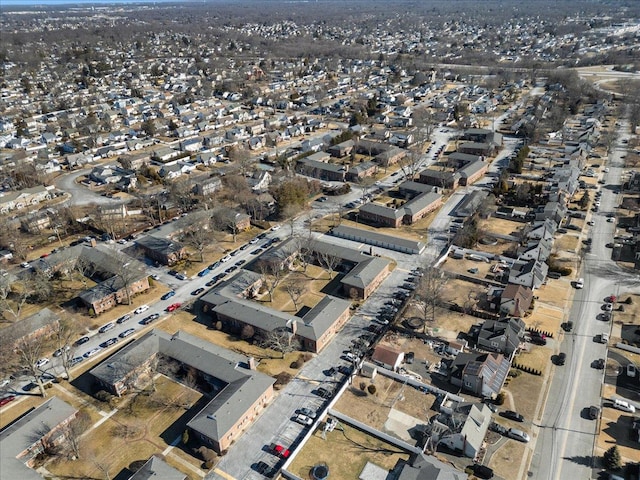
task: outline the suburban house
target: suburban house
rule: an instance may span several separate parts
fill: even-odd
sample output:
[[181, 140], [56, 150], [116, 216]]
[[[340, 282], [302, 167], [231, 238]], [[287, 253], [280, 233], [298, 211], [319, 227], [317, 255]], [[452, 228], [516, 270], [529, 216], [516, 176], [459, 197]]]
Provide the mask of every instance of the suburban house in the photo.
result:
[[171, 466], [161, 458], [159, 456], [153, 455], [149, 459], [138, 471], [128, 478], [128, 480], [189, 480], [188, 476]]
[[48, 336], [54, 333], [59, 324], [59, 318], [57, 314], [45, 307], [33, 314], [10, 325], [10, 327], [6, 327], [0, 330], [0, 343], [5, 346], [15, 346], [18, 342], [44, 336]]
[[547, 260], [551, 254], [553, 246], [553, 238], [547, 238], [545, 239], [534, 240], [529, 242], [524, 246], [519, 247], [517, 251], [519, 260], [536, 260], [543, 262]]
[[[408, 463], [404, 463], [401, 467], [400, 473], [396, 480], [468, 480], [468, 475], [452, 466], [439, 460], [435, 457], [422, 453], [412, 455]], [[372, 465], [376, 466], [381, 471], [380, 476], [364, 475], [364, 469], [359, 478], [365, 479], [372, 478], [387, 478], [381, 475], [388, 475], [388, 471], [382, 469], [371, 463], [367, 463], [366, 467]]]
[[36, 471], [31, 469], [34, 457], [44, 451], [46, 445], [62, 445], [66, 439], [65, 427], [76, 417], [78, 411], [67, 403], [54, 396], [24, 415], [0, 432], [0, 478], [5, 479], [36, 480], [42, 480], [42, 476]]
[[21, 209], [31, 205], [36, 205], [44, 201], [52, 198], [54, 186], [37, 186], [17, 191], [6, 192], [0, 197], [0, 213], [5, 213], [12, 210]]
[[494, 398], [500, 391], [507, 377], [511, 364], [509, 360], [502, 353], [486, 353], [482, 354], [474, 353], [459, 353], [452, 362], [448, 371], [448, 380], [451, 384], [461, 388], [478, 396], [486, 398]]
[[274, 379], [255, 370], [254, 360], [240, 355], [181, 331], [172, 335], [159, 330], [153, 330], [131, 343], [91, 370], [90, 374], [101, 387], [115, 395], [119, 396], [148, 375], [155, 374], [153, 365], [160, 357], [168, 359], [196, 373], [199, 382], [206, 382], [210, 387], [211, 400], [186, 424], [192, 434], [218, 453], [225, 451], [263, 411], [274, 396], [273, 385]]
[[296, 172], [303, 175], [308, 176], [322, 180], [333, 181], [340, 181], [344, 183], [348, 166], [313, 160], [308, 156], [297, 161], [295, 168]]
[[525, 331], [525, 322], [519, 318], [510, 318], [506, 320], [485, 320], [479, 330], [476, 342], [478, 348], [491, 351], [505, 354], [510, 358], [519, 347], [524, 337]]
[[568, 208], [563, 202], [553, 201], [549, 201], [543, 206], [537, 208], [535, 212], [535, 221], [542, 221], [546, 219], [550, 219], [556, 223], [556, 225], [559, 225], [568, 213]]
[[524, 316], [531, 306], [533, 299], [533, 292], [531, 288], [525, 286], [514, 284], [509, 284], [503, 291], [500, 298], [499, 310], [503, 314], [515, 317], [520, 317]]
[[135, 239], [135, 244], [142, 249], [144, 253], [147, 257], [164, 265], [170, 266], [176, 263], [186, 257], [186, 249], [181, 243], [151, 235], [146, 235]]
[[544, 282], [546, 278], [548, 270], [548, 265], [535, 259], [533, 259], [526, 261], [522, 261], [518, 260], [514, 262], [509, 271], [509, 283], [519, 284], [534, 289], [539, 288]]
[[404, 360], [404, 351], [385, 345], [377, 345], [371, 358], [374, 363], [383, 367], [384, 368], [396, 372]]
[[451, 449], [460, 452], [466, 457], [475, 459], [482, 450], [484, 444], [484, 440], [491, 422], [491, 410], [485, 405], [476, 406], [475, 404], [470, 406], [469, 412], [460, 430], [449, 433], [445, 433], [438, 441]]

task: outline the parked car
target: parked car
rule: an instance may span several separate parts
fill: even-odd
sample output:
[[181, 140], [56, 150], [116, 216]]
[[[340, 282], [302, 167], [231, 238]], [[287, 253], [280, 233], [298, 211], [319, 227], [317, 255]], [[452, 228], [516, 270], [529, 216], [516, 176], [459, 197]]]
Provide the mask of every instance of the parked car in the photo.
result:
[[590, 406], [589, 409], [589, 418], [592, 419], [596, 419], [600, 417], [600, 415], [601, 411], [599, 406]]
[[104, 333], [114, 328], [115, 328], [115, 324], [113, 322], [109, 322], [101, 327], [100, 326], [99, 333]]
[[494, 474], [493, 470], [489, 467], [484, 465], [478, 464], [473, 464], [470, 468], [475, 476], [483, 480], [489, 480], [493, 478]]
[[181, 303], [177, 302], [168, 306], [166, 309], [167, 312], [172, 312], [176, 310], [181, 307]]
[[125, 338], [131, 335], [135, 332], [135, 330], [134, 328], [130, 328], [120, 333], [119, 336], [121, 338]]
[[628, 402], [623, 400], [618, 399], [614, 399], [613, 402], [612, 407], [619, 410], [629, 413], [635, 413], [636, 410], [635, 407]]
[[100, 347], [96, 347], [86, 352], [83, 356], [85, 358], [89, 358], [95, 355], [101, 351], [101, 349]]
[[46, 357], [39, 359], [35, 364], [35, 365], [37, 368], [41, 368], [48, 364], [51, 361], [47, 358]]
[[177, 279], [184, 281], [188, 279], [189, 278], [185, 275], [181, 273], [178, 273], [176, 276]]
[[562, 329], [566, 332], [571, 332], [573, 328], [573, 322], [571, 321], [566, 321], [568, 322], [563, 322], [561, 325]]
[[191, 292], [191, 296], [192, 295], [196, 296], [202, 294], [200, 293], [204, 292], [204, 288], [201, 287]]
[[69, 360], [69, 367], [75, 366], [76, 364], [81, 363], [84, 359], [84, 357], [80, 356], [76, 357], [73, 357], [73, 358]]
[[584, 280], [583, 278], [579, 278], [575, 283], [575, 288], [578, 289], [582, 289], [584, 286]]
[[102, 348], [107, 348], [113, 345], [118, 342], [118, 338], [114, 337], [113, 337], [101, 343], [100, 346]]
[[90, 341], [90, 338], [87, 336], [84, 336], [80, 338], [74, 343], [78, 346], [81, 345]]
[[144, 318], [140, 323], [143, 325], [147, 325], [151, 323], [156, 319], [159, 318], [159, 314], [155, 313]]
[[333, 376], [337, 373], [337, 369], [334, 367], [332, 367], [325, 371], [325, 374], [328, 376]]
[[266, 462], [262, 461], [260, 461], [255, 464], [254, 469], [260, 474], [268, 478], [273, 478], [277, 472], [277, 468], [269, 466]]
[[131, 318], [131, 314], [125, 314], [117, 319], [116, 323], [121, 324], [127, 321]]
[[526, 443], [530, 441], [530, 438], [528, 434], [518, 429], [510, 428], [507, 433], [507, 436], [516, 440]]
[[167, 292], [160, 298], [163, 300], [167, 300], [175, 295], [175, 291], [172, 290]]
[[144, 312], [149, 309], [149, 306], [147, 305], [141, 305], [141, 306], [135, 309], [134, 312], [135, 314], [139, 314]]
[[627, 376], [631, 377], [635, 377], [637, 373], [637, 369], [634, 363], [629, 363], [626, 368], [626, 372]]
[[303, 407], [298, 410], [297, 413], [304, 415], [312, 419], [315, 419], [317, 415], [316, 412], [307, 407]]
[[607, 312], [611, 312], [613, 309], [613, 304], [611, 303], [605, 303], [602, 308]]
[[279, 456], [283, 458], [288, 458], [291, 454], [290, 450], [279, 444], [272, 443], [269, 448], [272, 453]]
[[313, 419], [305, 415], [301, 414], [297, 414], [294, 418], [294, 421], [303, 425], [307, 426], [311, 426], [313, 423]]
[[197, 273], [198, 277], [203, 277], [209, 274], [210, 272], [211, 271], [207, 268], [206, 268]]
[[22, 389], [24, 391], [28, 391], [26, 392], [33, 390], [39, 386], [34, 382], [29, 382], [29, 383], [23, 386]]
[[330, 392], [326, 389], [322, 387], [321, 387], [316, 390], [316, 394], [322, 398], [327, 399], [331, 398], [332, 394], [331, 392]]
[[523, 415], [511, 410], [507, 410], [503, 412], [502, 411], [501, 416], [502, 416], [508, 419], [510, 419], [518, 422], [522, 422], [525, 420], [524, 419]]
[[605, 360], [601, 358], [600, 359], [596, 359], [593, 363], [594, 368], [599, 369], [604, 369], [605, 367]]
[[65, 346], [57, 349], [53, 354], [54, 357], [58, 357], [62, 355], [65, 352], [70, 350], [70, 346], [66, 345]]
[[558, 354], [556, 358], [556, 365], [561, 366], [562, 366], [565, 364], [566, 360], [566, 354], [563, 352], [562, 352]]
[[344, 357], [348, 360], [353, 362], [358, 360], [358, 357], [352, 353], [351, 352], [347, 352]]

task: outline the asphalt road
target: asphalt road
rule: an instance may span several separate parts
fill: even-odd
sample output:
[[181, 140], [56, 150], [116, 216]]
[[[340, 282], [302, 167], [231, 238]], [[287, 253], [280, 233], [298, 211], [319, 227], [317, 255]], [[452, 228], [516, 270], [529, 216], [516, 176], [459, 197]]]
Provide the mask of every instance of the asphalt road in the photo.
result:
[[[603, 174], [604, 182], [600, 211], [591, 215], [595, 223], [588, 234], [593, 238], [592, 251], [584, 256], [580, 275], [585, 279], [584, 289], [575, 291], [575, 296], [568, 319], [574, 322], [573, 333], [565, 335], [560, 350], [568, 354], [565, 366], [556, 368], [550, 385], [546, 405], [539, 428], [530, 470], [533, 477], [538, 479], [559, 480], [569, 478], [592, 478], [595, 472], [592, 468], [592, 455], [597, 424], [585, 414], [590, 405], [601, 405], [601, 390], [604, 372], [590, 367], [594, 359], [607, 357], [605, 345], [596, 342], [597, 335], [610, 332], [611, 324], [598, 319], [606, 296], [629, 291], [640, 291], [640, 282], [637, 273], [621, 270], [611, 259], [611, 250], [604, 245], [611, 242], [616, 231], [615, 223], [606, 222], [606, 214], [614, 211], [619, 198], [614, 191], [620, 183], [623, 162], [620, 157], [624, 151], [623, 145], [619, 144], [610, 156], [608, 164], [610, 171]], [[620, 132], [620, 139], [627, 137]]]

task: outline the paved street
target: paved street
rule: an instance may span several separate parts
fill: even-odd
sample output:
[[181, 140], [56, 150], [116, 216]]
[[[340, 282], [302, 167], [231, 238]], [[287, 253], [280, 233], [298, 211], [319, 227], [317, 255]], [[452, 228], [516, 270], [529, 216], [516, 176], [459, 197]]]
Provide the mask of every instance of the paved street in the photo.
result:
[[591, 362], [598, 358], [606, 358], [605, 345], [596, 342], [597, 335], [610, 331], [611, 324], [597, 319], [604, 301], [608, 295], [631, 291], [640, 292], [640, 279], [636, 273], [622, 270], [611, 260], [611, 249], [604, 246], [613, 240], [616, 224], [606, 222], [606, 214], [614, 211], [620, 196], [613, 193], [614, 186], [619, 186], [623, 162], [620, 157], [623, 151], [619, 144], [610, 157], [608, 173], [603, 174], [606, 182], [602, 189], [603, 193], [599, 212], [591, 215], [595, 223], [589, 234], [593, 239], [592, 251], [583, 258], [581, 275], [585, 280], [584, 290], [576, 290], [571, 310], [567, 319], [574, 322], [574, 332], [566, 335], [560, 349], [568, 354], [566, 366], [555, 369], [541, 423], [530, 470], [539, 479], [559, 480], [569, 478], [592, 478], [592, 454], [595, 438], [596, 422], [587, 418], [584, 410], [591, 405], [599, 405], [604, 371], [591, 368]]

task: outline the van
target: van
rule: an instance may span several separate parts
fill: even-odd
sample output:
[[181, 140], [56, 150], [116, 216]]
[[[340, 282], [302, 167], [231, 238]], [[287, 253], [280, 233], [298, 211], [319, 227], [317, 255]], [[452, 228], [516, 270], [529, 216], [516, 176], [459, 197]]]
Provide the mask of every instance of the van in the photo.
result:
[[629, 413], [635, 413], [635, 406], [632, 405], [626, 401], [625, 401], [618, 399], [614, 399], [613, 402], [613, 408]]
[[522, 442], [527, 443], [530, 441], [530, 437], [527, 433], [515, 428], [510, 428], [507, 433], [507, 436], [511, 438]]

